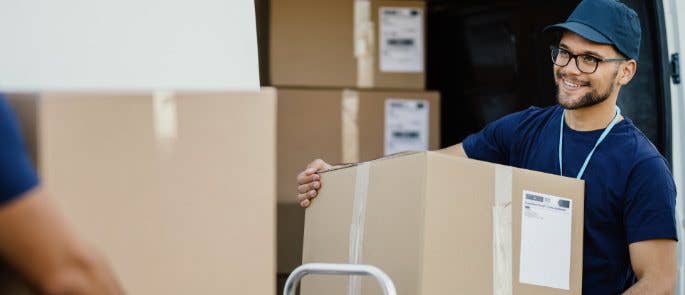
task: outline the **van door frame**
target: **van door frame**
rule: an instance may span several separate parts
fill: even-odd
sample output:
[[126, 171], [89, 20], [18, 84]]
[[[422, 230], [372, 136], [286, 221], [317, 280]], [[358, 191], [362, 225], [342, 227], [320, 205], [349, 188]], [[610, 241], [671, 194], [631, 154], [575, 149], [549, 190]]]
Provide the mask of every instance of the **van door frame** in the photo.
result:
[[[683, 237], [685, 230], [683, 219], [684, 212], [683, 195], [685, 184], [685, 166], [683, 162], [683, 157], [685, 153], [685, 137], [681, 136], [680, 130], [685, 130], [685, 106], [682, 101], [685, 97], [685, 90], [682, 84], [674, 84], [670, 76], [671, 71], [670, 67], [664, 70], [669, 74], [663, 83], [668, 83], [668, 89], [670, 89], [670, 113], [670, 135], [671, 133], [670, 143], [672, 170], [678, 193], [676, 204], [676, 214], [677, 228], [679, 237]], [[666, 38], [667, 46], [661, 46], [668, 49], [667, 56], [670, 57], [673, 53], [682, 52], [682, 48], [685, 48], [685, 41], [679, 37], [680, 32], [685, 32], [685, 23], [678, 23], [678, 16], [685, 16], [685, 4], [676, 0], [657, 0], [655, 3], [657, 11], [659, 22], [663, 22], [664, 31], [662, 32]], [[685, 294], [685, 250], [684, 243], [678, 243], [677, 258], [677, 279], [676, 294]], [[680, 60], [680, 67], [683, 68], [683, 64]]]

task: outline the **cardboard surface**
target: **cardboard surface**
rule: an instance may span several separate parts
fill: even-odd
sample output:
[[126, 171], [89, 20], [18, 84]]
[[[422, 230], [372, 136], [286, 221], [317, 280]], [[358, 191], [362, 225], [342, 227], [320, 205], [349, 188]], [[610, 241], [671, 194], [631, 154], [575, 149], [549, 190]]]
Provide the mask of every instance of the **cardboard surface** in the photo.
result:
[[429, 91], [382, 91], [360, 90], [356, 91], [359, 104], [356, 122], [359, 137], [343, 138], [342, 107], [342, 98], [344, 90], [314, 89], [278, 89], [278, 189], [279, 202], [296, 202], [296, 176], [314, 159], [321, 158], [331, 164], [343, 163], [343, 149], [344, 141], [352, 141], [357, 143], [359, 158], [353, 161], [368, 161], [384, 156], [385, 106], [386, 99], [394, 99], [426, 100], [430, 106], [428, 148], [431, 150], [440, 148], [440, 93]]
[[[275, 93], [271, 88], [259, 92], [199, 93], [180, 93], [172, 95], [175, 106], [176, 133], [174, 138], [159, 138], [156, 132], [153, 95], [141, 94], [49, 93], [33, 97], [34, 112], [20, 112], [22, 125], [37, 127], [25, 129], [26, 137], [33, 140], [43, 183], [49, 190], [68, 219], [82, 237], [93, 244], [108, 258], [126, 290], [132, 294], [271, 294], [275, 288], [275, 118], [276, 108]], [[29, 100], [9, 96], [14, 105], [28, 104]]]
[[[270, 48], [269, 61], [270, 81], [274, 86], [315, 87], [362, 87], [382, 89], [410, 89], [421, 90], [425, 88], [425, 70], [417, 73], [393, 73], [380, 71], [379, 60], [378, 12], [380, 7], [408, 7], [420, 9], [424, 12], [424, 31], [425, 29], [425, 3], [421, 1], [392, 1], [370, 0], [370, 37], [363, 47], [367, 48], [367, 54], [372, 64], [369, 73], [373, 82], [369, 85], [360, 85], [358, 63], [355, 51], [360, 45], [355, 45], [355, 1], [342, 0], [320, 1], [294, 0], [272, 0], [270, 10]], [[425, 49], [425, 33], [423, 45]]]
[[[431, 152], [422, 152], [368, 162], [370, 166], [362, 248], [362, 263], [380, 267], [392, 278], [400, 294], [494, 294], [494, 235], [493, 210], [497, 185], [496, 173], [497, 169], [511, 169], [511, 207], [512, 217], [509, 230], [512, 234], [511, 278], [513, 294], [581, 294], [582, 281], [583, 203], [584, 183], [578, 180], [521, 169], [509, 168], [488, 163]], [[522, 195], [525, 190], [567, 198], [573, 200], [570, 272], [570, 290], [565, 290], [519, 283], [519, 263], [522, 209]], [[351, 210], [359, 165], [322, 174], [325, 185], [306, 213], [305, 224], [303, 262], [347, 262], [349, 258], [346, 254], [354, 251], [350, 247]], [[313, 277], [303, 282], [302, 294], [347, 294], [347, 279]], [[363, 279], [362, 294], [381, 294], [377, 283], [371, 279]]]

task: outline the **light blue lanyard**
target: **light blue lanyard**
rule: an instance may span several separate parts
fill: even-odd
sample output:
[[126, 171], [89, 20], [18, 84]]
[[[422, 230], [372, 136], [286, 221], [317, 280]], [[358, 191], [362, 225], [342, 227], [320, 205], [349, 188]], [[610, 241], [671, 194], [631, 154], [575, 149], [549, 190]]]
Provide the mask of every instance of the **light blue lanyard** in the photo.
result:
[[[621, 113], [620, 107], [616, 106], [616, 112], [614, 117], [610, 124], [606, 128], [597, 141], [593, 148], [588, 155], [585, 160], [576, 178], [581, 179], [590, 160], [596, 149], [600, 144], [606, 137], [617, 123], [619, 122]], [[559, 145], [559, 159], [560, 175], [563, 176], [563, 162], [562, 158], [563, 144], [563, 133], [564, 127], [565, 109], [561, 116], [560, 128]]]

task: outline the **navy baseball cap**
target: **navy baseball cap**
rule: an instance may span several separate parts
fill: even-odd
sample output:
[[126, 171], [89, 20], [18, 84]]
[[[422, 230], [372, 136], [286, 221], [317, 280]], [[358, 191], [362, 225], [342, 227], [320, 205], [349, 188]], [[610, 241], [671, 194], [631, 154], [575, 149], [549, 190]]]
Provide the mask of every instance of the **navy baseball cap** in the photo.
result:
[[596, 43], [613, 45], [617, 50], [625, 56], [631, 59], [637, 60], [639, 55], [641, 35], [641, 26], [636, 12], [624, 4], [617, 0], [583, 0], [575, 9], [565, 22], [546, 27], [543, 31], [567, 30], [575, 33], [586, 39]]

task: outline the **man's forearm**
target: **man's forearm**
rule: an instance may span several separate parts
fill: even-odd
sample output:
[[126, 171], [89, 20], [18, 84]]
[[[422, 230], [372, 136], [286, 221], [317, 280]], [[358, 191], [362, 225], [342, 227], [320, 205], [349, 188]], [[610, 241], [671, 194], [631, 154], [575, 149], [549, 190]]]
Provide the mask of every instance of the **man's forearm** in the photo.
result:
[[14, 268], [18, 271], [32, 284], [46, 294], [123, 294], [117, 282], [116, 278], [105, 259], [89, 245], [78, 238], [57, 209], [56, 205], [42, 189], [36, 187], [0, 210], [0, 246], [0, 255]]
[[437, 152], [453, 156], [465, 157], [468, 158], [468, 156], [465, 151], [462, 144], [460, 143], [449, 147], [438, 150], [437, 151]]
[[39, 282], [41, 290], [46, 294], [124, 294], [123, 290], [116, 279], [104, 258], [97, 253], [92, 249], [87, 249], [84, 253], [72, 255], [63, 264], [60, 268], [50, 274], [43, 282]]
[[664, 279], [642, 278], [638, 282], [625, 292], [624, 291], [623, 295], [670, 295], [674, 294], [675, 283], [670, 280]]

